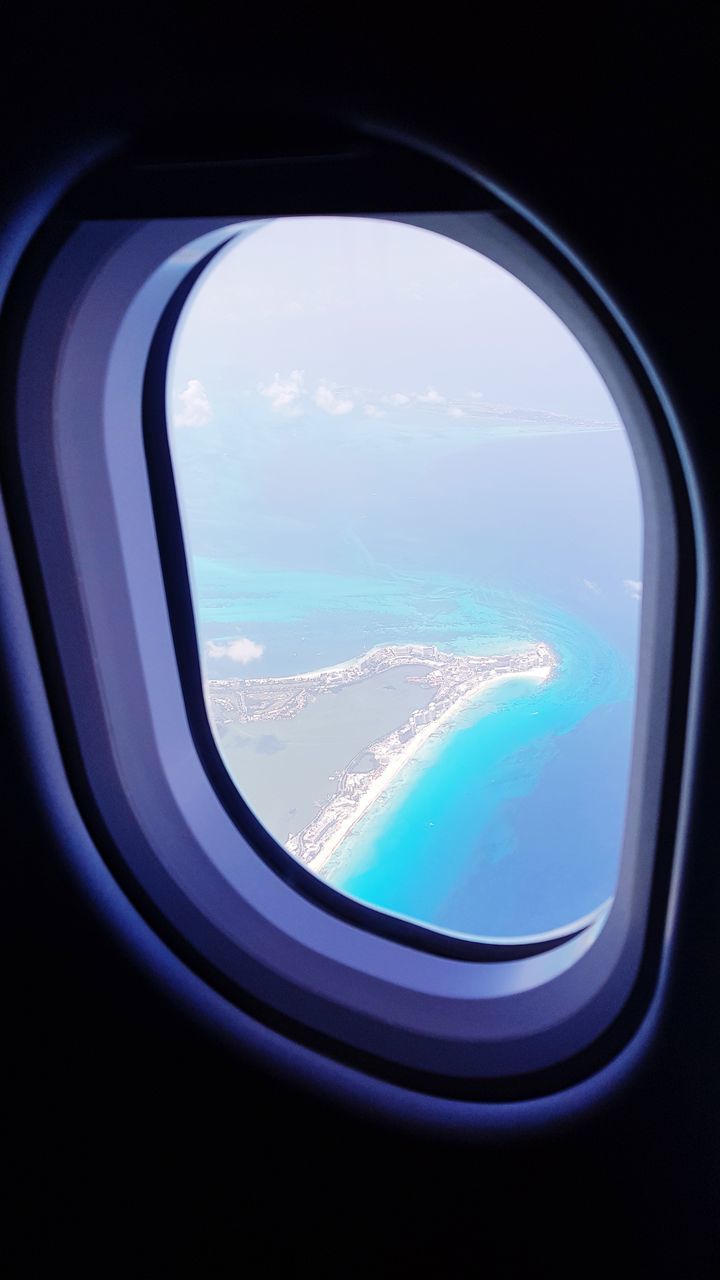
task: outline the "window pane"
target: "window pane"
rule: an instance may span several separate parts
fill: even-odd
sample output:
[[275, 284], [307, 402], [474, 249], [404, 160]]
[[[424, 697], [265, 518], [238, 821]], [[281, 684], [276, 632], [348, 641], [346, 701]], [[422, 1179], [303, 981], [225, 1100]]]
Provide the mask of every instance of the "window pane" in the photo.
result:
[[615, 890], [628, 784], [641, 592], [642, 510], [632, 450], [607, 389], [575, 337], [535, 294], [491, 260], [443, 235], [387, 218], [289, 218], [258, 225], [226, 249], [195, 286], [175, 335], [167, 383], [171, 447], [189, 564], [208, 713], [220, 753], [243, 798], [280, 845], [336, 889], [383, 910], [472, 937], [513, 938], [559, 929], [598, 909]]

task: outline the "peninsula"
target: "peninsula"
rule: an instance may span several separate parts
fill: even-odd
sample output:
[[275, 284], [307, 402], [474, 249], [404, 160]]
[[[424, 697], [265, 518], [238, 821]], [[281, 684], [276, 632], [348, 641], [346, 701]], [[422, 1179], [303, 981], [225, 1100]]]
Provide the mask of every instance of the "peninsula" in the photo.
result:
[[439, 650], [436, 646], [406, 644], [377, 646], [360, 657], [338, 665], [286, 677], [210, 679], [206, 681], [206, 702], [211, 721], [220, 733], [230, 726], [292, 719], [321, 697], [395, 669], [405, 669], [406, 684], [421, 686], [418, 706], [400, 725], [368, 742], [350, 761], [337, 761], [340, 767], [331, 777], [335, 789], [318, 804], [311, 820], [282, 840], [289, 852], [315, 873], [326, 873], [330, 860], [359, 821], [376, 805], [428, 740], [448, 732], [456, 718], [487, 690], [505, 680], [523, 677], [538, 683], [548, 679], [556, 662], [552, 651], [543, 643], [509, 655], [477, 656], [459, 655]]

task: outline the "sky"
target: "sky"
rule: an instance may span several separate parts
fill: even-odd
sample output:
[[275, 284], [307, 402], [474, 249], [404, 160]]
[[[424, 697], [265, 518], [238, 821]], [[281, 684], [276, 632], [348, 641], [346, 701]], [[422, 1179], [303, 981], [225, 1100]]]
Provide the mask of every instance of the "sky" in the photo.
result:
[[394, 416], [413, 403], [450, 416], [472, 415], [474, 408], [497, 404], [617, 422], [615, 407], [591, 361], [565, 326], [539, 298], [513, 276], [481, 254], [441, 234], [385, 219], [305, 217], [276, 219], [243, 236], [220, 254], [196, 287], [181, 323], [176, 352], [174, 420], [178, 427], [202, 426], [243, 396], [263, 397], [279, 420], [317, 411], [339, 419], [352, 413], [378, 419]]

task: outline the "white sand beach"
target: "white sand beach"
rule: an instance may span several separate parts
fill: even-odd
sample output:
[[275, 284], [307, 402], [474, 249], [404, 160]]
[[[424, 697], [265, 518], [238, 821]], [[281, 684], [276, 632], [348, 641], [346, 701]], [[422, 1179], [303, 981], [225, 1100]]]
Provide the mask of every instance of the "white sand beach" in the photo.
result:
[[[479, 681], [451, 705], [435, 720], [419, 729], [406, 744], [394, 752], [380, 773], [357, 798], [351, 812], [331, 823], [331, 830], [312, 859], [305, 863], [314, 873], [320, 873], [341, 844], [360, 820], [383, 796], [401, 772], [405, 770], [425, 744], [433, 737], [447, 732], [454, 721], [482, 695], [510, 680], [525, 679], [541, 685], [553, 672], [553, 664], [527, 669], [504, 673]], [[335, 797], [325, 809], [330, 810], [338, 804]]]

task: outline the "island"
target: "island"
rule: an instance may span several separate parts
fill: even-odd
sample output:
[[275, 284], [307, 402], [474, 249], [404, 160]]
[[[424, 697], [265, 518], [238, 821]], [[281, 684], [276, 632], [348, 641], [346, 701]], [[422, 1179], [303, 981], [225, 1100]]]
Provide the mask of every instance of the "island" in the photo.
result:
[[538, 683], [548, 680], [557, 662], [551, 649], [542, 642], [521, 651], [504, 655], [459, 655], [421, 644], [380, 645], [351, 661], [291, 676], [209, 679], [204, 683], [208, 714], [217, 733], [231, 725], [288, 720], [297, 717], [311, 702], [394, 669], [405, 669], [407, 683], [423, 687], [423, 705], [412, 711], [402, 724], [368, 742], [351, 760], [343, 762], [332, 776], [333, 792], [319, 804], [313, 817], [298, 830], [289, 832], [283, 842], [288, 851], [315, 873], [326, 874], [332, 858], [363, 817], [386, 796], [390, 787], [429, 740], [450, 732], [458, 718], [477, 698], [502, 681], [523, 677]]

